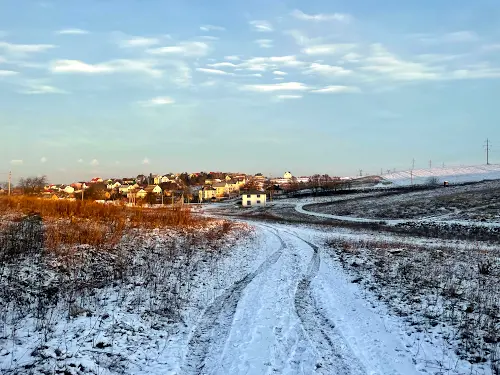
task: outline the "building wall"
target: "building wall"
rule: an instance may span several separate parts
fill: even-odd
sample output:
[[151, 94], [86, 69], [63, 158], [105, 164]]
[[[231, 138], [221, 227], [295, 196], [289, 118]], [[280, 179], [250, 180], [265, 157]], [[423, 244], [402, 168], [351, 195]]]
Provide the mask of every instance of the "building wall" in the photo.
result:
[[[263, 193], [257, 194], [242, 194], [242, 205], [243, 207], [252, 206], [265, 206], [266, 204], [266, 195], [263, 191]], [[250, 197], [247, 196], [250, 195]]]

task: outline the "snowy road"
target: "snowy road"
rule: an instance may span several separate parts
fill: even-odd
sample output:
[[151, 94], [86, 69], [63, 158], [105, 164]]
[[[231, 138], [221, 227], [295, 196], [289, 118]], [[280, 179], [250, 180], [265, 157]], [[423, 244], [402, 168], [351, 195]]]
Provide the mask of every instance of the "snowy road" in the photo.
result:
[[357, 286], [349, 282], [343, 273], [311, 238], [311, 232], [299, 229], [292, 231], [288, 228], [277, 225], [258, 224], [256, 229], [267, 234], [265, 245], [273, 248], [265, 250], [269, 255], [255, 271], [244, 276], [207, 307], [192, 332], [180, 374], [365, 374], [376, 375], [403, 374], [408, 375], [421, 373], [415, 368], [409, 351], [401, 341], [398, 333], [389, 332], [383, 319], [359, 296]]

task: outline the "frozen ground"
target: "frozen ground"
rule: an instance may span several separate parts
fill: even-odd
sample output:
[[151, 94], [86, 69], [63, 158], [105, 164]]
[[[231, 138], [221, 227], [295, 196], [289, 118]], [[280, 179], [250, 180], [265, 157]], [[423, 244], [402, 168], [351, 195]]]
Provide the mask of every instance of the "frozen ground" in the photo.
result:
[[[93, 293], [78, 299], [77, 311], [58, 301], [43, 320], [36, 316], [10, 316], [8, 311], [2, 311], [2, 326], [0, 332], [0, 370], [6, 374], [282, 374], [408, 375], [417, 374], [490, 374], [488, 362], [474, 365], [454, 354], [454, 342], [443, 344], [435, 332], [411, 330], [406, 319], [394, 314], [382, 300], [360, 283], [353, 281], [350, 271], [334, 256], [325, 241], [335, 235], [351, 240], [371, 238], [374, 233], [351, 233], [338, 228], [312, 227], [253, 221], [248, 223], [252, 229], [237, 232], [238, 237], [226, 239], [228, 244], [183, 256], [167, 264], [180, 272], [150, 280], [135, 272], [125, 283], [117, 283], [95, 288]], [[160, 255], [169, 245], [162, 232], [153, 232], [148, 238], [148, 245], [134, 262], [155, 261], [151, 266], [154, 272], [145, 275], [161, 275], [166, 266], [159, 262], [162, 258], [150, 257], [149, 252]], [[191, 287], [179, 286], [179, 303], [158, 305], [152, 291], [173, 278], [182, 277]], [[27, 272], [26, 278], [34, 278], [33, 269], [28, 265], [14, 271]], [[213, 216], [221, 206], [212, 206], [208, 213]], [[5, 278], [13, 270], [2, 269]], [[283, 207], [294, 209], [293, 205], [285, 203]], [[56, 272], [52, 274], [47, 279], [56, 279]]]
[[428, 190], [411, 192], [411, 191], [364, 194], [346, 196], [342, 200], [338, 199], [325, 200], [311, 204], [307, 202], [300, 204], [299, 212], [306, 213], [328, 214], [324, 217], [339, 218], [344, 218], [344, 220], [384, 221], [398, 222], [412, 220], [443, 221], [450, 222], [481, 222], [491, 224], [500, 222], [500, 180], [469, 185], [444, 187]]

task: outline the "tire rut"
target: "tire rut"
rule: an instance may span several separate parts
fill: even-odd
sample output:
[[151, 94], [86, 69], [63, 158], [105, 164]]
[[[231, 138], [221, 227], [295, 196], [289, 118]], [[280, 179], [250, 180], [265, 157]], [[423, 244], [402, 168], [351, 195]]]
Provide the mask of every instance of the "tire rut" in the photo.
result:
[[346, 344], [344, 339], [336, 327], [318, 308], [315, 300], [312, 294], [311, 282], [317, 275], [319, 271], [321, 261], [319, 247], [307, 241], [293, 233], [287, 232], [305, 243], [313, 249], [313, 255], [308, 267], [307, 272], [303, 279], [299, 281], [294, 300], [296, 312], [301, 322], [302, 327], [309, 340], [316, 349], [318, 356], [318, 360], [316, 364], [316, 373], [325, 374], [366, 374], [366, 371], [360, 362]]
[[279, 235], [275, 234], [280, 241], [280, 248], [272, 254], [253, 272], [248, 274], [243, 278], [236, 282], [231, 287], [218, 297], [214, 301], [205, 311], [193, 333], [188, 345], [188, 352], [180, 373], [183, 374], [208, 374], [212, 372], [209, 361], [217, 363], [219, 356], [208, 356], [211, 348], [215, 348], [220, 353], [229, 334], [236, 309], [244, 289], [252, 282], [254, 278], [261, 274], [278, 261], [287, 245]]

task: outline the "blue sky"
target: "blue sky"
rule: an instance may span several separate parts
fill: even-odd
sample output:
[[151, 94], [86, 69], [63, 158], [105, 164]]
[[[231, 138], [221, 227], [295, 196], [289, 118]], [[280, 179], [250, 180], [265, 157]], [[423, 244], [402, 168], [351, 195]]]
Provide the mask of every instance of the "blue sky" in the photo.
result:
[[219, 170], [278, 175], [289, 169], [296, 175], [327, 173], [331, 175], [354, 175], [360, 169], [368, 173], [379, 173], [381, 169], [407, 169], [415, 157], [417, 167], [426, 167], [431, 159], [435, 166], [484, 163], [483, 141], [488, 137], [492, 140], [491, 162], [500, 162], [500, 117], [497, 110], [500, 91], [500, 8], [495, 0], [461, 1], [326, 1], [174, 1], [160, 0], [14, 1], [0, 0], [0, 174], [12, 170], [15, 176], [46, 174], [52, 182], [68, 182], [97, 175], [108, 177], [155, 173]]

